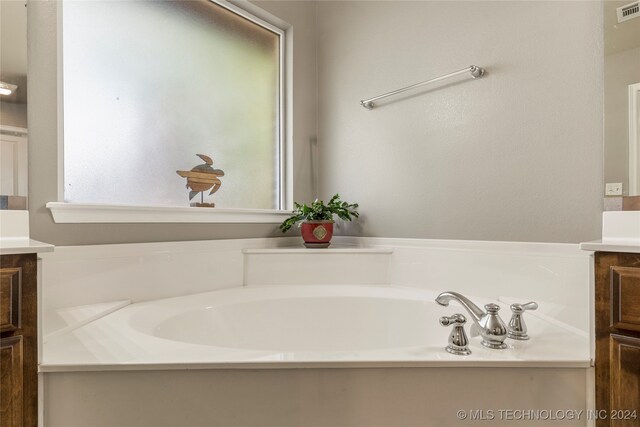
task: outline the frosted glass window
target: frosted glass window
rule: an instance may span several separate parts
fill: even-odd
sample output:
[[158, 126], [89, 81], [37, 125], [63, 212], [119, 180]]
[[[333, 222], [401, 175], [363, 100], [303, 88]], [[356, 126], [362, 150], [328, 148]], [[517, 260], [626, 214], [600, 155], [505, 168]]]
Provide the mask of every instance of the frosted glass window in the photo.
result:
[[[213, 159], [212, 168], [224, 171], [219, 190], [212, 196], [205, 192], [205, 202], [212, 201], [219, 208], [280, 209], [281, 178], [280, 83], [281, 34], [211, 1], [65, 1], [63, 5], [64, 194], [65, 202], [159, 206], [189, 206], [189, 193], [185, 179], [175, 173], [205, 163], [195, 154], [203, 154]], [[200, 201], [199, 195], [191, 201]]]

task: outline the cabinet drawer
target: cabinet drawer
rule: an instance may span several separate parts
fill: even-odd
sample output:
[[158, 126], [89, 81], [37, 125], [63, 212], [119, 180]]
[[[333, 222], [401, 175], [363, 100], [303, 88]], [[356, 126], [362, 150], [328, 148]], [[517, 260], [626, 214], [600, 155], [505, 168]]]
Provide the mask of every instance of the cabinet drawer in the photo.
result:
[[14, 331], [20, 328], [21, 284], [21, 268], [2, 268], [0, 271], [0, 332], [10, 331]]
[[632, 267], [616, 267], [611, 267], [611, 327], [624, 330], [640, 331], [640, 268]]
[[0, 339], [0, 388], [2, 392], [0, 395], [0, 427], [12, 427], [23, 426], [23, 344], [22, 335]]
[[[640, 339], [613, 334], [610, 337], [611, 354], [610, 383], [609, 393], [610, 397], [610, 409], [613, 411], [636, 411], [636, 417], [640, 407]], [[610, 427], [636, 427], [640, 425], [640, 420], [633, 418], [626, 419], [622, 415], [621, 419], [611, 418]]]

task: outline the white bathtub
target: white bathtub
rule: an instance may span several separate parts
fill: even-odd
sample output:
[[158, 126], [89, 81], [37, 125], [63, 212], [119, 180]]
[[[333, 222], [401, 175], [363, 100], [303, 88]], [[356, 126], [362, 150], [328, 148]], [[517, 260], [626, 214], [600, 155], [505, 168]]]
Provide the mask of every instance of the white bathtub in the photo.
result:
[[[593, 407], [593, 368], [589, 366], [588, 322], [590, 257], [568, 245], [368, 239], [348, 241], [338, 236], [337, 242], [381, 247], [376, 250], [358, 248], [322, 251], [270, 249], [275, 242], [241, 241], [182, 242], [59, 248], [44, 261], [43, 306], [43, 421], [49, 427], [89, 426], [104, 427], [216, 426], [343, 427], [514, 425], [514, 421], [495, 422], [457, 418], [458, 410], [542, 409], [585, 410]], [[509, 296], [519, 303], [532, 299], [541, 303], [539, 311], [525, 313], [531, 340], [526, 342], [507, 341], [509, 349], [491, 350], [480, 346], [480, 337], [471, 337], [471, 355], [461, 357], [444, 352], [450, 329], [439, 326], [437, 317], [465, 311], [454, 303], [444, 308], [433, 303], [437, 293], [446, 290], [459, 291], [480, 305], [489, 301], [475, 295]], [[524, 427], [554, 425], [548, 421], [516, 423]], [[591, 427], [584, 418], [561, 425]], [[500, 313], [506, 322], [510, 317], [506, 298]], [[123, 300], [148, 301], [122, 307]]]
[[[507, 340], [508, 349], [492, 350], [480, 346], [480, 337], [471, 337], [471, 356], [453, 356], [444, 350], [450, 330], [437, 323], [440, 316], [466, 312], [453, 301], [448, 308], [433, 303], [437, 291], [387, 286], [347, 285], [303, 285], [241, 287], [129, 305], [88, 324], [49, 340], [44, 345], [43, 371], [78, 369], [133, 369], [159, 367], [168, 368], [189, 365], [201, 367], [232, 366], [255, 367], [284, 367], [294, 364], [318, 366], [472, 366], [551, 367], [589, 367], [589, 345], [587, 337], [560, 323], [547, 321], [527, 311], [526, 319], [531, 339], [526, 341]], [[508, 321], [510, 313], [507, 305], [501, 303], [503, 320]], [[490, 301], [486, 299], [471, 297], [479, 306]], [[469, 318], [467, 332], [472, 324]]]

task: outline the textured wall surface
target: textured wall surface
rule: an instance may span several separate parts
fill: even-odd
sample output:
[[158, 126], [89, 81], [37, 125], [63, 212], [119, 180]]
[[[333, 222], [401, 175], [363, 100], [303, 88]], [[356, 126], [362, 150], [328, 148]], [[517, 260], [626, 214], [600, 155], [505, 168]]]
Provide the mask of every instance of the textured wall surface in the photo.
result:
[[[293, 24], [294, 91], [289, 100], [294, 107], [288, 119], [294, 138], [293, 169], [296, 200], [309, 200], [314, 193], [310, 145], [317, 133], [320, 195], [326, 197], [339, 190], [344, 199], [361, 202], [362, 221], [339, 230], [343, 234], [391, 237], [571, 242], [599, 238], [603, 188], [602, 151], [602, 93], [603, 85], [602, 6], [599, 2], [374, 2], [368, 1], [258, 2], [259, 6]], [[55, 2], [35, 2], [29, 9], [29, 25], [30, 96], [30, 204], [32, 236], [58, 245], [277, 236], [275, 225], [55, 225], [45, 203], [57, 199], [56, 28]], [[475, 82], [463, 77], [381, 103], [380, 107], [369, 112], [358, 105], [361, 99], [474, 64], [488, 68], [488, 76]]]
[[[575, 242], [599, 238], [602, 206], [602, 115], [603, 65], [602, 4], [598, 2], [398, 2], [343, 1], [318, 3], [319, 146], [321, 171], [321, 195], [325, 197], [339, 190], [346, 200], [360, 202], [364, 216], [360, 224], [342, 229], [342, 233], [381, 236], [458, 239]], [[449, 80], [406, 96], [396, 96], [370, 112], [358, 105], [360, 100], [469, 66], [472, 63], [488, 68], [488, 76], [475, 82], [466, 77]]]
[[[58, 167], [57, 156], [59, 124], [57, 110], [57, 39], [56, 16], [57, 2], [35, 2], [30, 2], [28, 10], [29, 110], [30, 137], [29, 146], [29, 201], [31, 236], [36, 239], [59, 245], [194, 240], [259, 237], [282, 235], [274, 224], [55, 224], [49, 211], [45, 206], [47, 202], [57, 201], [57, 187]], [[289, 121], [293, 133], [294, 157], [293, 169], [295, 185], [294, 199], [299, 200], [310, 200], [311, 176], [309, 170], [309, 140], [316, 136], [315, 7], [311, 2], [286, 1], [282, 2], [261, 2], [260, 7], [273, 14], [292, 26], [295, 34], [292, 43], [295, 62], [288, 72], [293, 73], [293, 93], [289, 99], [293, 106], [295, 122]]]

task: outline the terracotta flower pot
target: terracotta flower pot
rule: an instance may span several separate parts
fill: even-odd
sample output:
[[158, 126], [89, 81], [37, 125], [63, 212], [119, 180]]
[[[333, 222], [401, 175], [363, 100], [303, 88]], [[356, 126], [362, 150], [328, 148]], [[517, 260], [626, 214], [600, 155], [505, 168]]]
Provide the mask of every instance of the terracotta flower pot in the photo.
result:
[[333, 228], [334, 220], [318, 220], [316, 221], [304, 221], [301, 225], [301, 234], [307, 248], [325, 248], [330, 245], [330, 241], [333, 235]]

